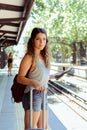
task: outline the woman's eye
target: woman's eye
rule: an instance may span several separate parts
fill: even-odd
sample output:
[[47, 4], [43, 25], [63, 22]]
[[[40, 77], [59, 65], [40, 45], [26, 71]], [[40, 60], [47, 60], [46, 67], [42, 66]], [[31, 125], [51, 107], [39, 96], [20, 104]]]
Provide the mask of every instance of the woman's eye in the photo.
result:
[[42, 39], [46, 41], [46, 38]]
[[35, 39], [41, 41], [46, 41], [46, 38], [41, 39], [39, 38]]
[[36, 40], [40, 40], [38, 37]]

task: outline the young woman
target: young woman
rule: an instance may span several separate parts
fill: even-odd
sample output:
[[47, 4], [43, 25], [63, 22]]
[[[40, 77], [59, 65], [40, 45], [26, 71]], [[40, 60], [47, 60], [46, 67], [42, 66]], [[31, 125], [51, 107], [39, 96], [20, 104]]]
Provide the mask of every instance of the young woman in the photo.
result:
[[[22, 102], [25, 113], [24, 121], [25, 125], [25, 130], [29, 128], [30, 127], [29, 124], [30, 106], [29, 102], [30, 92], [30, 87], [32, 86], [34, 87], [33, 94], [33, 128], [39, 127], [37, 128], [42, 128], [42, 119], [43, 101], [43, 95], [44, 87], [46, 91], [45, 100], [45, 113], [46, 117], [45, 122], [45, 130], [49, 129], [48, 128], [48, 107], [47, 94], [48, 82], [49, 78], [54, 78], [54, 76], [57, 80], [59, 78], [69, 71], [71, 69], [66, 70], [59, 74], [49, 76], [50, 66], [50, 56], [48, 44], [48, 40], [47, 35], [45, 30], [41, 28], [34, 28], [32, 31], [32, 32], [27, 45], [27, 51], [22, 60], [20, 64], [20, 66], [17, 79], [19, 83], [21, 83], [27, 85], [25, 90], [24, 93], [23, 100]], [[28, 77], [27, 78], [25, 77], [28, 71], [29, 71]]]
[[[42, 107], [43, 101], [43, 94], [44, 88], [48, 89], [48, 85], [47, 84], [49, 79], [50, 61], [50, 56], [49, 52], [48, 43], [47, 35], [45, 30], [41, 28], [34, 28], [32, 31], [30, 38], [27, 45], [27, 51], [22, 60], [20, 66], [17, 79], [19, 83], [25, 84], [27, 85], [25, 91], [24, 90], [23, 103], [23, 107], [25, 111], [24, 124], [25, 122], [25, 130], [30, 127], [29, 124], [29, 118], [30, 110], [29, 112], [30, 107], [29, 100], [30, 91], [30, 87], [32, 86], [34, 87], [33, 96], [33, 128], [39, 127], [37, 128], [42, 128], [42, 115], [43, 105]], [[47, 130], [48, 128], [48, 107], [47, 94], [47, 90], [46, 93], [46, 97], [45, 102], [46, 100], [45, 107], [46, 118], [45, 121], [45, 129]], [[25, 76], [28, 71], [29, 69], [29, 74], [27, 78]]]
[[10, 52], [7, 58], [8, 64], [8, 77], [10, 75], [11, 77], [12, 73], [12, 69], [13, 57], [12, 52]]

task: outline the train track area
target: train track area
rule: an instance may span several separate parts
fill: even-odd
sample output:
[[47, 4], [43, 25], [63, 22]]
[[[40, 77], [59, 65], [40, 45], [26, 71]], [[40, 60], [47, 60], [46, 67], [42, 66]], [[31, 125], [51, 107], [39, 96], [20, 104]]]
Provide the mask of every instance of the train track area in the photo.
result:
[[[78, 88], [81, 88], [76, 86], [75, 88], [75, 84], [73, 87], [74, 81], [71, 85], [69, 82], [69, 79], [67, 84], [65, 80], [65, 83], [63, 78], [62, 80], [59, 81], [55, 80], [51, 81], [53, 80], [49, 80], [48, 85], [49, 86], [48, 89], [48, 94], [49, 96], [52, 95], [56, 98], [56, 103], [58, 100], [59, 104], [61, 102], [63, 103], [76, 113], [80, 118], [83, 118], [81, 119], [87, 122], [87, 98], [86, 98], [83, 96], [79, 94], [79, 90], [80, 91], [82, 90]], [[81, 86], [81, 83], [80, 84]]]

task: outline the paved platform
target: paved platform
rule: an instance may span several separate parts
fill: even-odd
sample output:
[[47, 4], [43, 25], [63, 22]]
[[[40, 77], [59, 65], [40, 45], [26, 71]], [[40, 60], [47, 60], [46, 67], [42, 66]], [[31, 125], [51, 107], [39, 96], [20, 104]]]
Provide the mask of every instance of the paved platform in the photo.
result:
[[[10, 89], [13, 79], [13, 78], [17, 71], [16, 69], [13, 70], [13, 74], [12, 76], [8, 76], [7, 73], [7, 69], [0, 71], [0, 130], [24, 130], [24, 120], [23, 122], [24, 112], [21, 103], [17, 104], [15, 102], [15, 104], [11, 102], [11, 93]], [[48, 98], [49, 102], [49, 130], [87, 130], [87, 122], [85, 122], [79, 118], [76, 114], [63, 104], [61, 102], [57, 102], [57, 100], [58, 99], [54, 98], [54, 95], [50, 95]]]
[[11, 96], [10, 87], [12, 79], [12, 77], [7, 77], [7, 75], [3, 76], [2, 82], [1, 80], [0, 83], [1, 84], [0, 87], [0, 130], [16, 130], [16, 123], [15, 110], [14, 105], [11, 101]]

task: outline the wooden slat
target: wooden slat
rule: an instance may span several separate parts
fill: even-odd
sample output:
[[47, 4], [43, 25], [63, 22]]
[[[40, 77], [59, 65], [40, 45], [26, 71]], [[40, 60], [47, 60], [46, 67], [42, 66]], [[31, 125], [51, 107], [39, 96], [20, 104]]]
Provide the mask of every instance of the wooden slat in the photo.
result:
[[1, 30], [0, 29], [0, 33], [6, 33], [13, 34], [17, 34], [17, 32], [13, 31]]
[[19, 29], [17, 36], [17, 39], [15, 40], [19, 41], [19, 39], [24, 28], [24, 24], [25, 25], [27, 20], [29, 17], [30, 12], [34, 2], [34, 0], [27, 0], [25, 3], [24, 7], [24, 11], [22, 16], [24, 17], [25, 15], [26, 21], [21, 21]]
[[4, 37], [9, 38], [16, 39], [16, 37], [14, 36], [5, 35]]
[[10, 26], [19, 27], [20, 23], [16, 23], [10, 22], [8, 23], [4, 21], [4, 23], [0, 23], [4, 26], [5, 25]]
[[23, 12], [24, 8], [25, 7], [20, 6], [16, 6], [7, 4], [4, 4], [0, 3], [0, 9], [7, 10], [15, 11], [18, 12], [16, 11]]
[[13, 21], [25, 21], [25, 18], [19, 17], [21, 18], [6, 18], [0, 19], [0, 24], [5, 22], [6, 23]]

